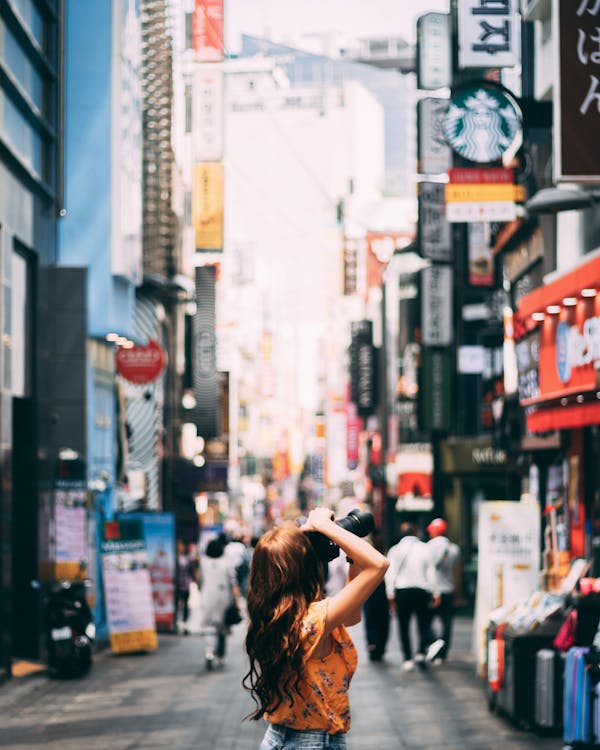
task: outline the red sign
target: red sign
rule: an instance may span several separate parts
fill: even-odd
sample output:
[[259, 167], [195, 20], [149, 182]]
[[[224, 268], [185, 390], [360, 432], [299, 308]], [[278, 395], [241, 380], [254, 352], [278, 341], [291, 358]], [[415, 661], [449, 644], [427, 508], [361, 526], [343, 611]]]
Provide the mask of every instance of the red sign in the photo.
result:
[[219, 62], [223, 60], [224, 43], [223, 24], [223, 0], [196, 0], [193, 18], [193, 47], [200, 62]]
[[489, 184], [511, 184], [514, 182], [512, 169], [500, 168], [453, 168], [448, 170], [449, 180], [450, 184], [476, 184], [480, 185]]
[[166, 363], [166, 354], [156, 340], [150, 340], [146, 346], [137, 346], [127, 349], [119, 347], [116, 353], [116, 369], [118, 374], [130, 383], [143, 384], [151, 382], [157, 379], [163, 370]]

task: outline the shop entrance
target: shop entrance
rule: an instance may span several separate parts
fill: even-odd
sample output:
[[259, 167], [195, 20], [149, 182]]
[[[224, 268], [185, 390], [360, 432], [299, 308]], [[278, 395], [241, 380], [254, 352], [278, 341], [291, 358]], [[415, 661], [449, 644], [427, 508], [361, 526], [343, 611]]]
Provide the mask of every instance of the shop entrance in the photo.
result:
[[37, 592], [31, 587], [31, 581], [38, 578], [38, 512], [37, 489], [36, 423], [34, 402], [28, 398], [13, 398], [12, 523], [12, 634], [13, 656], [34, 659], [39, 657], [38, 631], [39, 605]]

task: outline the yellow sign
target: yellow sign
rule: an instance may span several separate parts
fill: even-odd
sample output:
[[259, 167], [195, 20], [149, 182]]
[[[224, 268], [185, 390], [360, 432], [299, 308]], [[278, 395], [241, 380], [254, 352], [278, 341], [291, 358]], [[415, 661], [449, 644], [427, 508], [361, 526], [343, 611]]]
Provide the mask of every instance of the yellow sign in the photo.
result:
[[525, 190], [523, 186], [508, 183], [492, 184], [458, 184], [448, 183], [445, 188], [445, 198], [447, 203], [456, 202], [462, 202], [466, 203], [477, 202], [495, 202], [506, 201], [523, 202], [525, 199]]
[[224, 172], [222, 162], [202, 162], [194, 165], [192, 201], [192, 222], [195, 230], [196, 244], [196, 249], [200, 251], [207, 250], [223, 250], [223, 215], [224, 193]]

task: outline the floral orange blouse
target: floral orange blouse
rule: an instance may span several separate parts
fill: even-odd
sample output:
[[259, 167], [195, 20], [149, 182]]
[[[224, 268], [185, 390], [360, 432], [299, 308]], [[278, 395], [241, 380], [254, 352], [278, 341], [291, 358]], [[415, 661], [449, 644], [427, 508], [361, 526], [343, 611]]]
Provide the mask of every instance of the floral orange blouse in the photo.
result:
[[286, 699], [274, 712], [264, 715], [269, 722], [301, 730], [324, 730], [332, 734], [348, 731], [350, 726], [350, 714], [348, 694], [349, 685], [357, 664], [357, 651], [345, 627], [341, 626], [332, 631], [333, 646], [330, 654], [323, 658], [313, 658], [312, 655], [324, 632], [328, 601], [325, 599], [311, 604], [303, 621], [302, 628], [302, 638], [305, 646], [304, 679], [300, 686], [300, 695], [294, 693], [292, 704]]

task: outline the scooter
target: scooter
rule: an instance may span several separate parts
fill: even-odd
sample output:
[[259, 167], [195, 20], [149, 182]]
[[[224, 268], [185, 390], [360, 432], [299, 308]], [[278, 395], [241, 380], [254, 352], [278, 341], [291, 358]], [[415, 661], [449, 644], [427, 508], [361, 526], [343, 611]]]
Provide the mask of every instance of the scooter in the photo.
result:
[[48, 668], [51, 674], [58, 677], [80, 677], [85, 675], [92, 666], [95, 629], [92, 614], [85, 596], [85, 587], [90, 584], [84, 580], [46, 582], [32, 581], [33, 587], [41, 590], [44, 609], [44, 622]]

